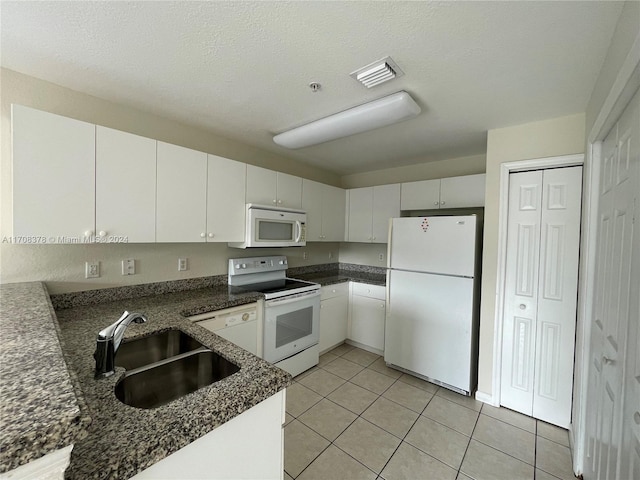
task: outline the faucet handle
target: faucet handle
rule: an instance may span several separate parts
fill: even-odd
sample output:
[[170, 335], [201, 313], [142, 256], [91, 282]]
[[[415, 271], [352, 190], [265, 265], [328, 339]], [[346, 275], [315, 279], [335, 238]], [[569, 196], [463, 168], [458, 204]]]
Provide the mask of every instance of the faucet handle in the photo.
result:
[[121, 317], [115, 322], [111, 325], [105, 328], [98, 333], [98, 339], [105, 340], [114, 336], [115, 331], [119, 325], [123, 320], [129, 316], [129, 312], [125, 310]]

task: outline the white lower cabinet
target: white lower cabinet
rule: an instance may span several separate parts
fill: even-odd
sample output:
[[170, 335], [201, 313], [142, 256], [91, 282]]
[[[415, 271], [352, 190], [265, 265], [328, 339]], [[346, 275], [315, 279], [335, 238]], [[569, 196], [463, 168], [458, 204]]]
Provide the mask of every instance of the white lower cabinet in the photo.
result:
[[384, 346], [384, 337], [386, 309], [385, 292], [385, 287], [381, 286], [358, 283], [352, 282], [351, 287], [350, 312], [348, 326], [348, 339], [358, 346], [379, 354], [383, 354]]
[[131, 478], [135, 480], [178, 479], [261, 479], [278, 480], [282, 478], [284, 465], [284, 438], [283, 425], [285, 418], [285, 391], [283, 390], [270, 397], [148, 468]]
[[319, 350], [321, 354], [340, 344], [344, 343], [347, 337], [349, 297], [349, 283], [338, 284], [322, 287], [321, 292], [320, 327], [320, 331]]

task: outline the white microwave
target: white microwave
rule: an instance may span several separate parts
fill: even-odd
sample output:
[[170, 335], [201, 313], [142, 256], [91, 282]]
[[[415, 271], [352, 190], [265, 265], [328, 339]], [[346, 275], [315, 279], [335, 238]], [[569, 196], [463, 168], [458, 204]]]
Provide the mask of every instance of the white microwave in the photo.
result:
[[267, 206], [252, 204], [247, 204], [246, 213], [245, 242], [228, 243], [230, 247], [241, 248], [264, 247], [283, 247], [306, 246], [306, 213], [300, 210]]

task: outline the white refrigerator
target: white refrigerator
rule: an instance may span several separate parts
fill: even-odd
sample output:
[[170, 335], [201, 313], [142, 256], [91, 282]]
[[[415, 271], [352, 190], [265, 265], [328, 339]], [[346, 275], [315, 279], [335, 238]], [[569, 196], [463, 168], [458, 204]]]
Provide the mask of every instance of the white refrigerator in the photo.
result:
[[476, 246], [479, 236], [477, 215], [460, 216], [407, 217], [391, 219], [388, 245], [387, 306], [384, 357], [386, 363], [468, 396], [474, 391], [477, 383], [477, 351], [478, 291], [476, 287]]

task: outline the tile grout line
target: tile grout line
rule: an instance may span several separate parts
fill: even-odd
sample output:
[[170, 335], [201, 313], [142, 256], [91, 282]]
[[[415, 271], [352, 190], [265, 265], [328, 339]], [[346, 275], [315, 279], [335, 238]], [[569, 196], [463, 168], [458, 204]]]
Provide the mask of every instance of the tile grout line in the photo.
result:
[[464, 453], [461, 460], [460, 465], [458, 469], [456, 474], [456, 478], [462, 473], [463, 475], [468, 476], [468, 475], [461, 471], [464, 461], [469, 449], [471, 441], [479, 420], [480, 418], [482, 407], [481, 408], [481, 409], [478, 413], [478, 415], [474, 424], [474, 426], [469, 437], [469, 441], [468, 442]]
[[[465, 434], [456, 430], [429, 417], [424, 415], [425, 410], [436, 396], [452, 404], [463, 407], [474, 412], [477, 416], [459, 467], [456, 473], [458, 477], [462, 473], [462, 465], [470, 447], [471, 440], [476, 440], [477, 442], [495, 450], [527, 465], [527, 463], [519, 458], [478, 440], [472, 437], [475, 432], [481, 415], [531, 434], [532, 432], [499, 418], [483, 413], [484, 405], [478, 410], [450, 399], [446, 395], [437, 395], [443, 387], [433, 384], [436, 389], [435, 393], [420, 388], [402, 380], [403, 375], [395, 376], [388, 375], [371, 367], [383, 356], [373, 354], [378, 357], [365, 366], [349, 359], [343, 357], [358, 347], [352, 347], [340, 355], [335, 355], [333, 359], [321, 366], [318, 365], [316, 370], [321, 370], [335, 376], [343, 381], [341, 385], [325, 395], [321, 394], [301, 383], [301, 385], [322, 398], [314, 403], [296, 417], [290, 414], [292, 418], [297, 420], [322, 438], [329, 442], [329, 445], [320, 451], [305, 467], [298, 476], [302, 474], [310, 465], [332, 445], [333, 445], [349, 457], [368, 470], [377, 475], [378, 478], [382, 478], [382, 472], [387, 466], [402, 444], [405, 443], [426, 455], [451, 468], [451, 466], [439, 459], [422, 450], [411, 443], [406, 441], [407, 436], [415, 426], [421, 416], [463, 435]], [[366, 465], [335, 444], [336, 440], [360, 418], [371, 425], [401, 441], [384, 464], [379, 474]], [[349, 412], [357, 416], [341, 430], [333, 442], [298, 419], [312, 408], [318, 405], [324, 398], [333, 404], [344, 409]], [[418, 414], [415, 420], [408, 429], [404, 435], [400, 437], [384, 428], [377, 425], [363, 416], [376, 401], [383, 397], [385, 400], [404, 408], [413, 413]], [[365, 407], [361, 413], [357, 414], [346, 408], [328, 397], [332, 393], [348, 383], [361, 388], [375, 395], [375, 399]], [[402, 384], [416, 389], [431, 395], [426, 405], [418, 412], [384, 396], [386, 392], [399, 382]], [[379, 393], [350, 381], [365, 370], [369, 370], [380, 375], [393, 379], [393, 382]], [[346, 379], [324, 368], [339, 358], [341, 358], [362, 368], [357, 373]], [[534, 438], [534, 477], [537, 466], [537, 450], [538, 436], [557, 445], [566, 447], [566, 446], [551, 439], [549, 439], [538, 434], [538, 422], [536, 419]], [[547, 471], [550, 476], [555, 476]]]
[[[433, 394], [425, 406], [416, 418], [416, 419], [411, 426], [400, 440], [400, 442], [389, 458], [385, 463], [378, 475], [380, 477], [382, 473], [393, 457], [397, 452], [400, 447], [404, 442], [419, 450], [422, 451], [405, 440], [408, 435], [420, 418], [422, 414], [427, 407], [431, 402], [435, 396], [435, 394]], [[399, 378], [391, 385], [393, 385], [400, 380]], [[444, 464], [444, 462], [442, 462], [438, 459], [435, 459], [440, 462]], [[427, 452], [422, 452], [430, 456]]]

